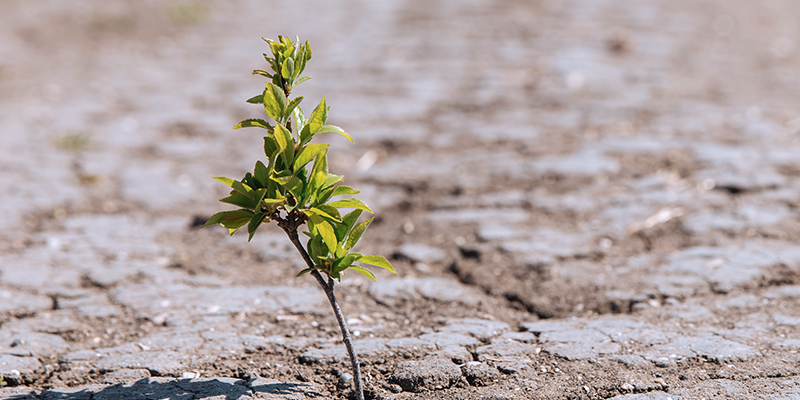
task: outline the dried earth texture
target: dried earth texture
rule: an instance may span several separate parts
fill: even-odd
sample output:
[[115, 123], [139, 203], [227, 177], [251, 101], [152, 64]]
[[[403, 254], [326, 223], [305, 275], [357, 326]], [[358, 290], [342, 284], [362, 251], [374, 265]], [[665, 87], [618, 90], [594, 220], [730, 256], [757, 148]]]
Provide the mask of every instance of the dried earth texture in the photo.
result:
[[229, 129], [241, 119], [261, 115], [246, 99], [259, 92], [263, 80], [248, 74], [263, 65], [261, 36], [298, 35], [314, 45], [309, 81], [297, 90], [313, 103], [326, 94], [333, 120], [354, 135], [355, 146], [331, 135], [331, 169], [362, 191], [379, 216], [361, 250], [391, 256], [400, 275], [380, 274], [378, 284], [350, 274], [337, 289], [362, 359], [370, 399], [800, 399], [800, 1], [692, 0], [255, 1], [0, 0], [0, 313], [0, 399], [302, 399], [347, 397], [352, 377], [328, 303], [311, 277], [295, 278], [301, 261], [277, 227], [264, 228], [249, 245], [244, 235], [229, 237], [222, 228], [196, 229], [223, 205], [215, 201], [228, 192], [210, 176], [241, 176], [261, 154], [261, 131]]

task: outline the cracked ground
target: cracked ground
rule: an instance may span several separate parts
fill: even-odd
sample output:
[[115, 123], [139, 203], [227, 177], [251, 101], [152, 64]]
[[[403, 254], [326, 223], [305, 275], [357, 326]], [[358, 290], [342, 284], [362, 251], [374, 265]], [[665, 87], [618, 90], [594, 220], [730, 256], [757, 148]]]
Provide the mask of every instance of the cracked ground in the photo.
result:
[[260, 132], [229, 129], [241, 119], [261, 116], [245, 100], [261, 90], [262, 80], [249, 74], [263, 66], [261, 37], [296, 36], [311, 42], [315, 54], [306, 72], [314, 78], [298, 89], [309, 107], [325, 94], [332, 123], [346, 128], [356, 143], [328, 135], [330, 168], [359, 190], [378, 215], [358, 250], [391, 258], [399, 275], [378, 272], [378, 283], [350, 274], [336, 287], [362, 362], [369, 399], [800, 399], [800, 19], [800, 3], [792, 1], [716, 0], [687, 1], [531, 0], [324, 2], [74, 0], [70, 2], [0, 0], [0, 291], [0, 399], [286, 399], [347, 398], [352, 378], [339, 331], [324, 295], [309, 277], [294, 278], [303, 264], [277, 226], [262, 227], [251, 243], [218, 227], [197, 228], [223, 205], [215, 201], [228, 191], [210, 176], [240, 176], [262, 157]]

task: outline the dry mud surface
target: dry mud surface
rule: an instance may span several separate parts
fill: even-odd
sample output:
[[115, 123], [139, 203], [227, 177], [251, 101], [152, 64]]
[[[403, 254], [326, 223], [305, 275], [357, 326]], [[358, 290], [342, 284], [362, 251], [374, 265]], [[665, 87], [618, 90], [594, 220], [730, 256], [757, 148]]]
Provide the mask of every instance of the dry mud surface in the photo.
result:
[[298, 35], [314, 45], [309, 81], [298, 90], [310, 104], [326, 94], [332, 120], [355, 136], [355, 146], [332, 135], [331, 168], [362, 192], [379, 216], [361, 250], [391, 256], [400, 275], [380, 274], [378, 284], [351, 275], [337, 288], [363, 363], [369, 399], [800, 399], [800, 1], [663, 0], [639, 1], [582, 0], [364, 1], [0, 1], [0, 320], [0, 399], [301, 399], [346, 397], [352, 378], [328, 304], [310, 277], [294, 278], [300, 262], [276, 226], [265, 228], [247, 245], [245, 236], [196, 226], [223, 206], [215, 201], [227, 191], [210, 176], [241, 176], [261, 154], [259, 131], [231, 131], [229, 126], [260, 111], [243, 101], [260, 90], [261, 80], [249, 71], [263, 67], [261, 36]]

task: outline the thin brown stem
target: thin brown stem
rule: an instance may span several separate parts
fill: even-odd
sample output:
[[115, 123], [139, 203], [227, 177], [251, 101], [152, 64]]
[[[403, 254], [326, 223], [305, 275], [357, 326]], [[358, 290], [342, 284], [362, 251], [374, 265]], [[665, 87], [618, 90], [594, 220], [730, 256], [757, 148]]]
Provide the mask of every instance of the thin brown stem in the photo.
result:
[[[324, 291], [331, 305], [343, 336], [343, 341], [346, 347], [352, 366], [354, 378], [355, 392], [357, 400], [364, 400], [363, 390], [360, 370], [360, 366], [345, 319], [334, 293], [334, 282], [331, 278], [327, 283], [319, 270], [315, 269], [310, 272], [317, 281]], [[313, 268], [314, 264], [305, 248], [301, 245], [297, 232], [298, 222], [303, 223], [290, 215], [285, 219], [280, 219], [278, 225], [284, 230], [295, 247], [301, 255], [306, 264], [309, 268]]]

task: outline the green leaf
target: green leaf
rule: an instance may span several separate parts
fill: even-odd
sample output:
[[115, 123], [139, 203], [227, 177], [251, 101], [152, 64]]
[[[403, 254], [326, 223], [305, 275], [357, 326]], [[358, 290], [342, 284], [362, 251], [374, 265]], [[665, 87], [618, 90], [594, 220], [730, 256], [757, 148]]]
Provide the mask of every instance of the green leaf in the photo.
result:
[[285, 203], [286, 200], [285, 197], [278, 195], [278, 197], [274, 198], [264, 198], [261, 200], [268, 208], [272, 208], [273, 205]]
[[266, 197], [268, 190], [265, 188], [261, 188], [253, 191], [254, 196], [253, 196], [256, 201], [256, 206], [252, 208], [255, 212], [259, 212], [261, 209], [261, 204], [265, 197]]
[[309, 42], [307, 40], [305, 43], [305, 56], [306, 62], [311, 59], [312, 55], [311, 47]]
[[246, 127], [259, 127], [267, 130], [271, 132], [274, 128], [268, 122], [262, 119], [246, 119], [233, 126], [232, 130], [233, 129], [238, 129]]
[[340, 241], [337, 245], [337, 249], [333, 256], [336, 258], [339, 258], [344, 256], [348, 254], [348, 251], [344, 249], [343, 245]]
[[238, 219], [242, 219], [246, 217], [248, 221], [253, 213], [246, 210], [235, 210], [231, 211], [226, 211], [218, 212], [208, 219], [202, 227], [206, 227], [217, 224], [227, 223]]
[[[273, 199], [277, 201], [285, 201], [285, 197], [283, 193], [281, 193], [279, 186], [274, 180], [270, 179], [267, 185], [267, 192], [265, 196], [265, 200]], [[268, 207], [272, 207], [272, 203], [265, 201]]]
[[294, 171], [297, 171], [305, 166], [315, 157], [322, 151], [329, 147], [329, 144], [310, 144], [301, 148], [300, 152], [295, 156], [293, 168]]
[[292, 165], [294, 158], [294, 138], [292, 135], [292, 133], [281, 124], [277, 124], [275, 128], [275, 134], [274, 136], [276, 141], [283, 153], [285, 163], [286, 167]]
[[335, 231], [337, 236], [337, 240], [342, 241], [347, 238], [358, 219], [361, 215], [363, 211], [356, 209], [345, 215], [342, 219], [342, 223], [335, 225]]
[[[274, 84], [268, 83], [262, 95], [263, 103], [265, 112], [268, 116], [274, 120], [278, 121], [282, 114], [280, 105], [276, 99], [273, 90]], [[283, 93], [281, 90], [281, 94]]]
[[373, 214], [373, 212], [362, 200], [354, 198], [347, 199], [341, 199], [327, 204], [337, 208], [351, 208], [360, 209], [368, 212]]
[[247, 100], [246, 101], [247, 103], [256, 104], [263, 104], [263, 94], [261, 94], [250, 98]]
[[299, 105], [294, 109], [293, 114], [295, 122], [296, 132], [301, 132], [302, 130], [305, 126], [307, 122], [303, 111], [302, 109]]
[[319, 171], [313, 177], [312, 184], [309, 188], [314, 207], [320, 204], [325, 204], [331, 197], [336, 187], [344, 177]]
[[317, 230], [328, 250], [331, 254], [335, 253], [336, 249], [338, 243], [336, 239], [335, 233], [332, 226], [319, 215], [314, 212], [308, 212], [311, 210], [306, 210], [306, 215], [308, 215], [310, 220], [313, 222], [314, 226]]
[[309, 194], [315, 204], [319, 203], [318, 199], [319, 193], [322, 189], [325, 181], [325, 172], [319, 171], [313, 175], [310, 181], [309, 188]]
[[272, 79], [272, 74], [262, 70], [253, 70], [253, 75], [261, 75], [266, 77], [270, 79]]
[[292, 114], [294, 110], [300, 103], [304, 98], [303, 96], [298, 96], [298, 97], [294, 99], [288, 104], [284, 113], [284, 118], [288, 120], [288, 119]]
[[293, 145], [293, 137], [290, 131], [281, 124], [277, 124], [275, 128], [275, 133], [274, 138], [278, 146], [281, 151]]
[[311, 177], [309, 187], [309, 194], [315, 193], [320, 190], [326, 179], [327, 175], [327, 149], [324, 149], [316, 155], [313, 167], [309, 176]]
[[288, 183], [291, 178], [295, 176], [290, 171], [286, 170], [279, 170], [281, 171], [274, 172], [270, 177], [272, 180], [277, 182], [282, 185], [284, 185]]
[[295, 49], [294, 45], [290, 42], [288, 42], [288, 43], [285, 50], [284, 49], [282, 56], [283, 54], [284, 59], [290, 59], [291, 55], [293, 54]]
[[294, 73], [294, 60], [291, 58], [287, 58], [284, 62], [282, 66], [281, 73], [282, 77], [287, 81], [291, 79]]
[[294, 53], [295, 49], [295, 43], [292, 42], [290, 38], [284, 37], [280, 37], [282, 42], [283, 42], [284, 46], [283, 54], [284, 58], [288, 58]]
[[393, 273], [397, 273], [391, 264], [386, 258], [382, 256], [372, 255], [364, 255], [357, 261], [365, 264], [373, 265], [378, 267], [383, 268]]
[[338, 175], [327, 173], [326, 174], [326, 179], [324, 185], [321, 186], [327, 190], [328, 188], [332, 188], [344, 178], [343, 175]]
[[325, 251], [322, 245], [322, 237], [318, 235], [311, 237], [307, 244], [307, 248], [310, 256], [315, 263], [317, 263], [317, 261], [320, 257], [324, 258]]
[[230, 187], [232, 187], [234, 180], [230, 178], [224, 177], [211, 177], [214, 179]]
[[341, 128], [335, 125], [324, 125], [320, 127], [320, 129], [315, 134], [323, 133], [328, 132], [335, 132], [340, 134], [347, 138], [352, 144], [354, 142], [353, 141], [352, 137]]
[[305, 45], [300, 45], [294, 57], [295, 66], [291, 79], [292, 82], [296, 81], [297, 79], [304, 70], [306, 65], [306, 61], [304, 55], [305, 49]]
[[311, 133], [313, 135], [317, 134], [320, 128], [324, 125], [327, 120], [327, 114], [328, 110], [325, 97], [323, 97], [317, 107], [313, 111], [310, 116], [308, 121], [308, 125]]
[[271, 68], [275, 71], [279, 69], [278, 66], [277, 62], [274, 58], [270, 57], [265, 53], [263, 53], [263, 55], [266, 61], [270, 64]]
[[273, 55], [276, 55], [280, 53], [283, 47], [281, 43], [275, 42], [271, 40], [265, 38], [261, 38], [264, 40], [269, 44], [270, 48], [271, 51]]
[[307, 268], [299, 272], [296, 276], [297, 277], [299, 277], [316, 269], [317, 268]]
[[336, 208], [325, 205], [321, 205], [317, 207], [310, 208], [319, 215], [324, 217], [335, 222], [340, 223], [342, 222], [342, 218], [339, 212]]
[[248, 243], [252, 239], [259, 226], [263, 223], [265, 219], [268, 215], [267, 213], [256, 213], [249, 222], [248, 227], [248, 234], [249, 232]]
[[258, 189], [258, 183], [250, 172], [247, 172], [241, 182], [254, 189]]
[[308, 124], [306, 120], [306, 123], [300, 131], [300, 142], [304, 145], [310, 142], [313, 137], [313, 135], [311, 132], [309, 124]]
[[254, 173], [254, 177], [258, 183], [260, 187], [264, 188], [267, 187], [267, 183], [269, 182], [269, 172], [266, 166], [259, 160], [255, 163]]
[[351, 269], [355, 271], [360, 273], [370, 279], [376, 282], [377, 282], [377, 280], [374, 274], [369, 270], [363, 267], [355, 265], [349, 267], [349, 269]]
[[293, 85], [293, 87], [295, 87], [300, 84], [312, 78], [309, 76], [306, 76], [298, 78]]
[[287, 190], [291, 193], [296, 200], [298, 205], [305, 203], [305, 200], [303, 194], [304, 185], [302, 181], [297, 177], [293, 177], [291, 181], [289, 186], [287, 186]]
[[335, 273], [332, 272], [328, 274], [331, 278], [335, 279], [339, 282], [341, 282], [342, 275], [339, 272]]
[[303, 197], [302, 193], [304, 186], [302, 181], [296, 176], [276, 177], [273, 176], [272, 179], [280, 184], [280, 185], [291, 193], [300, 204]]
[[267, 157], [269, 157], [273, 154], [274, 154], [276, 150], [278, 150], [277, 142], [275, 141], [274, 136], [265, 136], [264, 139], [264, 152]]
[[357, 261], [362, 255], [359, 253], [350, 253], [342, 257], [335, 260], [332, 266], [332, 271], [336, 272], [340, 272], [345, 270], [351, 266], [353, 262]]
[[349, 186], [343, 185], [338, 185], [334, 190], [331, 196], [331, 197], [335, 196], [344, 195], [355, 195], [360, 193], [360, 191], [356, 190]]
[[252, 197], [246, 196], [236, 191], [232, 191], [229, 196], [219, 200], [222, 202], [235, 205], [243, 208], [252, 209], [256, 209], [259, 203], [254, 199]]
[[203, 226], [204, 227], [216, 224], [219, 224], [229, 229], [229, 233], [232, 235], [235, 231], [249, 222], [253, 216], [253, 212], [246, 210], [236, 210], [232, 211], [226, 211], [220, 212], [212, 216]]
[[241, 182], [237, 181], [233, 181], [231, 185], [232, 188], [236, 191], [242, 194], [251, 198], [254, 198], [253, 192], [252, 188], [245, 184]]
[[322, 195], [317, 194], [317, 198], [315, 200], [315, 205], [324, 204], [329, 201], [333, 194], [340, 185], [341, 182], [336, 182], [331, 186], [325, 185], [325, 191]]
[[346, 251], [353, 248], [357, 243], [360, 239], [363, 234], [374, 219], [373, 217], [354, 226], [347, 237], [347, 241], [344, 247]]
[[282, 116], [285, 115], [285, 112], [287, 104], [287, 99], [283, 89], [274, 83], [268, 83], [271, 88], [272, 95], [273, 95], [277, 105], [277, 114], [278, 118], [273, 118], [277, 120]]

